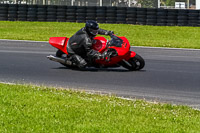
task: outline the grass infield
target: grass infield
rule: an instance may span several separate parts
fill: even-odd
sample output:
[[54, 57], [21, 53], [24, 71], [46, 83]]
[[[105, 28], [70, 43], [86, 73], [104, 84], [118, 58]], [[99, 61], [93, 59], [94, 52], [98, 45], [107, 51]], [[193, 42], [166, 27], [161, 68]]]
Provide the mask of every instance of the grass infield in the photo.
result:
[[153, 103], [147, 102], [143, 100], [125, 100], [114, 96], [91, 94], [81, 91], [68, 90], [51, 88], [26, 85], [9, 85], [0, 83], [0, 132], [13, 132], [17, 133], [26, 132], [61, 132], [78, 133], [82, 132], [93, 133], [101, 132], [108, 133], [117, 133], [140, 132], [151, 132], [155, 133], [166, 132], [200, 132], [200, 111], [191, 108], [186, 106], [175, 106], [169, 104]]
[[[82, 91], [66, 90], [51, 88], [26, 85], [15, 85], [1, 84], [0, 82], [0, 132], [53, 132], [83, 132], [92, 133], [100, 132], [119, 133], [138, 132], [196, 132], [200, 132], [200, 111], [186, 106], [178, 106], [167, 104], [147, 102], [143, 100], [127, 100], [118, 98], [114, 96], [110, 96], [93, 94], [89, 94]], [[100, 28], [108, 30], [112, 30], [119, 36], [126, 36], [132, 45], [139, 46], [167, 47], [182, 48], [200, 48], [200, 38], [199, 27], [173, 27], [151, 26], [128, 25], [124, 24], [100, 24]], [[58, 36], [65, 36], [69, 37], [82, 27], [84, 27], [84, 23], [69, 23], [47, 22], [18, 22], [0, 21], [0, 39], [25, 40], [48, 41], [49, 37]]]
[[[114, 31], [117, 36], [123, 36], [127, 37], [131, 45], [138, 46], [147, 46], [158, 47], [189, 48], [200, 49], [200, 27], [189, 27], [167, 26], [143, 26], [139, 25], [119, 24], [100, 24], [100, 28]], [[0, 39], [26, 40], [44, 41], [48, 41], [50, 36], [51, 37], [57, 36], [55, 37], [63, 36], [70, 37], [77, 31], [81, 28], [84, 27], [84, 23], [57, 22], [18, 22], [0, 21]], [[110, 37], [105, 37], [108, 38]]]

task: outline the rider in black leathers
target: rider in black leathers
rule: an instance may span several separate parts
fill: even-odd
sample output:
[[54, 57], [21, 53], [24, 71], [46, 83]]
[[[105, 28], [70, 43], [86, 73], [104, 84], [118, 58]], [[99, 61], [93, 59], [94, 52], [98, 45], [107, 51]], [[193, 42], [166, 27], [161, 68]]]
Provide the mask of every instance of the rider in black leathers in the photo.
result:
[[[94, 41], [93, 39], [97, 34], [106, 35], [112, 35], [113, 33], [112, 31], [108, 31], [106, 30], [100, 29], [97, 22], [92, 20], [90, 20], [86, 22], [85, 27], [81, 29], [77, 32], [69, 39], [67, 47], [67, 50], [74, 63], [80, 68], [84, 68], [88, 65], [88, 59], [89, 61], [97, 59], [104, 59], [107, 53], [105, 52], [102, 54], [97, 51], [92, 49], [92, 42]], [[86, 58], [87, 60], [87, 61], [85, 60]]]

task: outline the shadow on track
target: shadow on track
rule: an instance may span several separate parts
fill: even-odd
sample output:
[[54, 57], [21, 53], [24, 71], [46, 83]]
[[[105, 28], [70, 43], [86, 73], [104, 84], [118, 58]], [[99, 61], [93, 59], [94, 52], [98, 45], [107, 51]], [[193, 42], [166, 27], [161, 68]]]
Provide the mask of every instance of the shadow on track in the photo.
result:
[[89, 72], [144, 72], [147, 70], [134, 71], [130, 71], [126, 69], [120, 68], [94, 68], [92, 67], [83, 69], [75, 68], [60, 67], [58, 68], [52, 68], [55, 69], [66, 69], [75, 71], [79, 71], [84, 72], [84, 71]]

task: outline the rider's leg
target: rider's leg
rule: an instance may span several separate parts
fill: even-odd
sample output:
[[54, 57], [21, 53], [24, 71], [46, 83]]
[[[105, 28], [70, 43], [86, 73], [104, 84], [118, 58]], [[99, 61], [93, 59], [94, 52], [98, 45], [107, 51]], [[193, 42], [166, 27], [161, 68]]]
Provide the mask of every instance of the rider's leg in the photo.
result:
[[67, 51], [70, 57], [75, 64], [81, 69], [86, 67], [87, 63], [84, 58], [83, 58], [75, 53], [71, 48], [69, 44], [67, 44]]
[[86, 67], [87, 63], [85, 60], [86, 59], [84, 59], [80, 56], [75, 54], [70, 57], [72, 57], [72, 61], [81, 69]]

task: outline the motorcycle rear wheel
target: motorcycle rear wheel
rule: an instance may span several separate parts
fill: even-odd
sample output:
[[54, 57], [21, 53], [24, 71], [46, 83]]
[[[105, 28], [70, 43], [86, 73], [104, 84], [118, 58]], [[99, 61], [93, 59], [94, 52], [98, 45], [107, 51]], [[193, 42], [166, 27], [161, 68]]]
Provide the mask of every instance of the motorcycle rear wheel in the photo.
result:
[[145, 61], [144, 60], [140, 55], [136, 54], [135, 57], [131, 58], [127, 61], [122, 61], [121, 64], [123, 67], [131, 71], [135, 71], [140, 70], [145, 66]]

